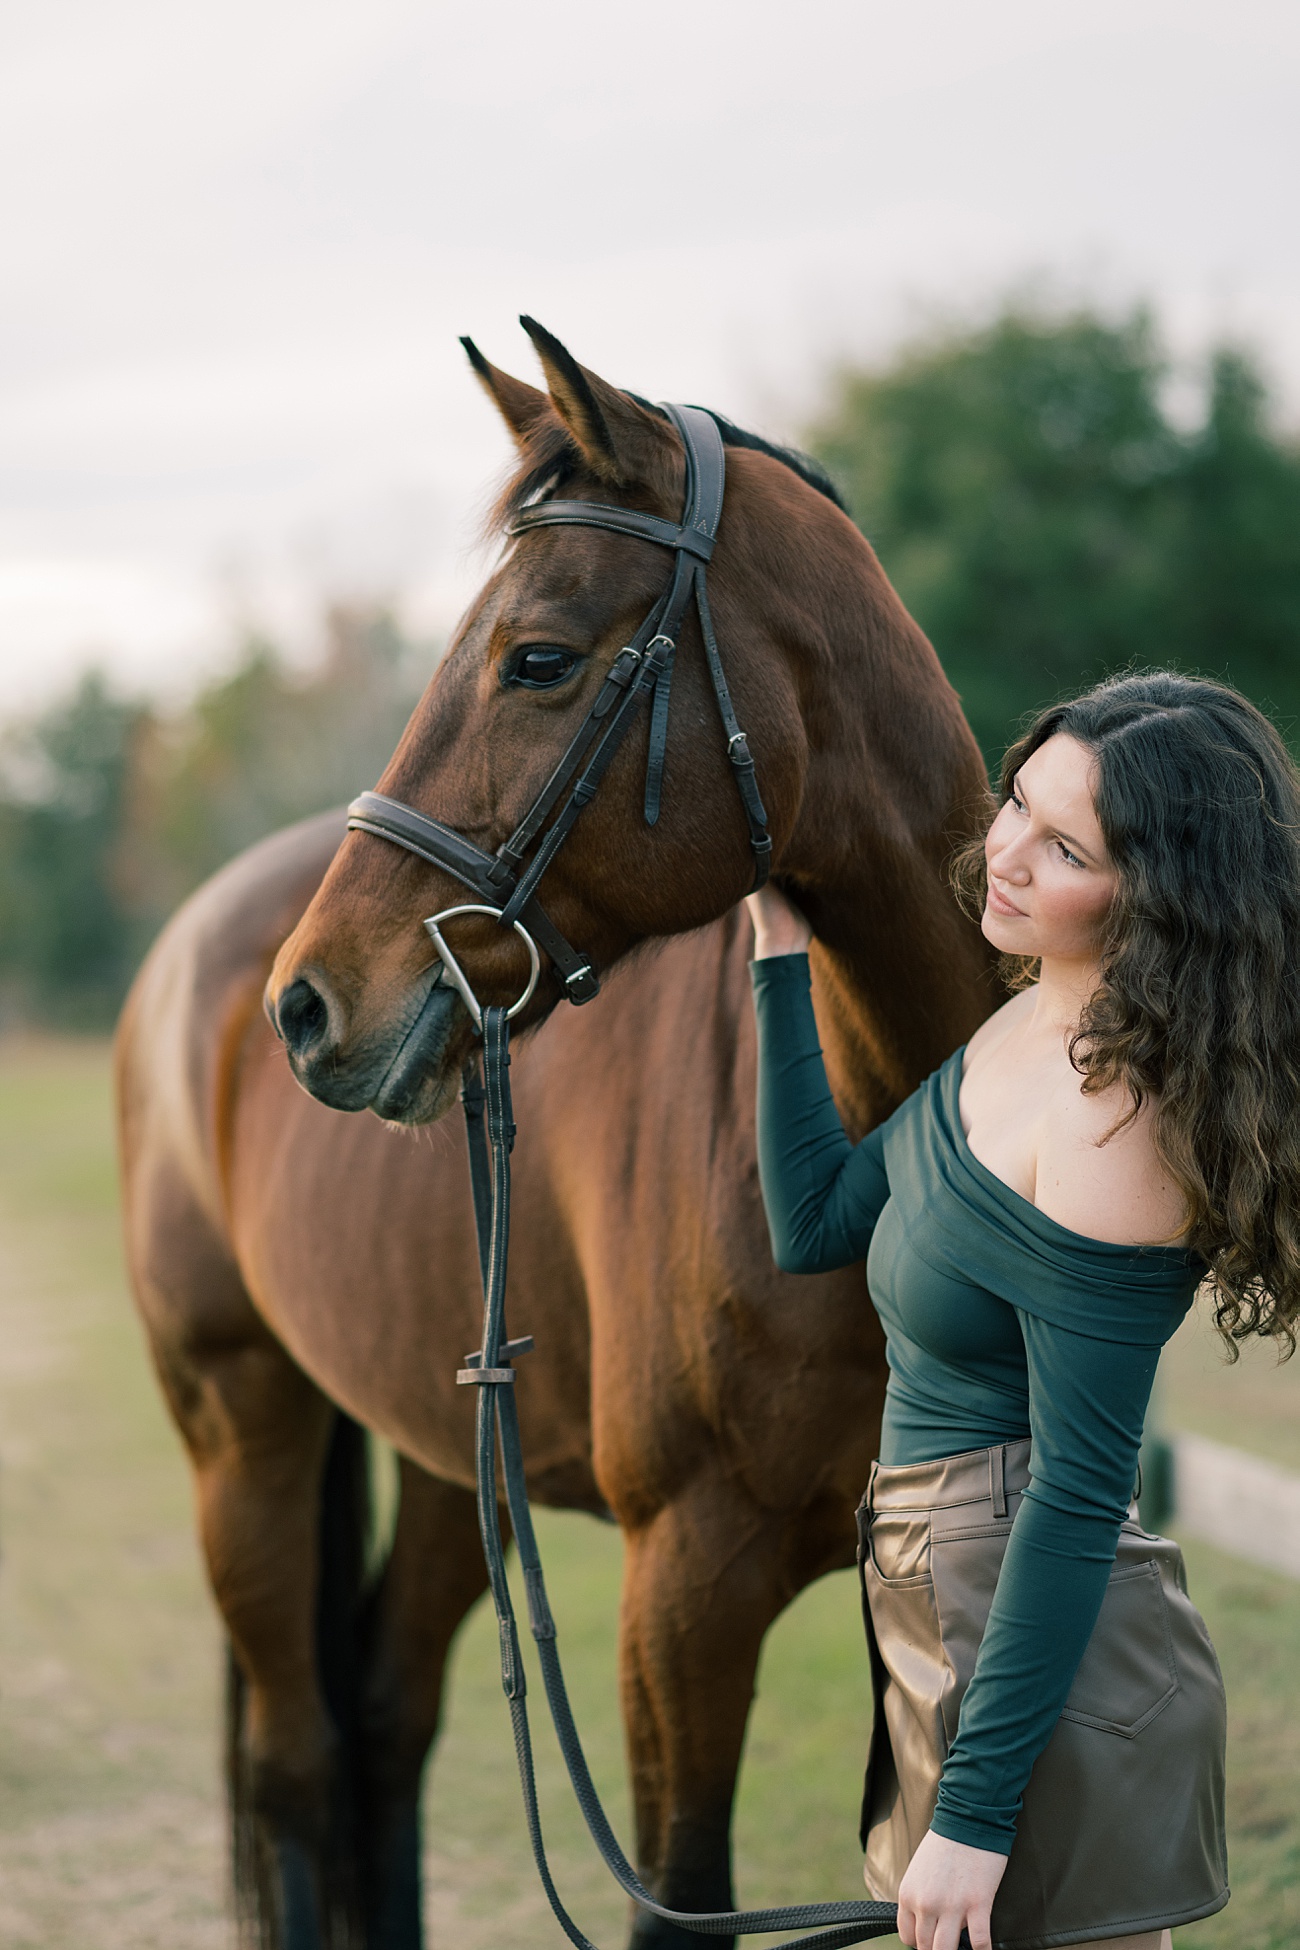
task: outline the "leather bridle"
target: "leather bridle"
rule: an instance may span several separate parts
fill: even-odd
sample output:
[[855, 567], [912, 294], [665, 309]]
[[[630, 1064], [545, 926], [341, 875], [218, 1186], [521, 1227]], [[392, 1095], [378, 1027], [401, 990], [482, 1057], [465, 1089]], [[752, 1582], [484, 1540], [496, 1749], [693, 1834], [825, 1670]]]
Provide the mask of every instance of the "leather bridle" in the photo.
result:
[[[573, 947], [548, 916], [538, 897], [538, 886], [585, 806], [589, 804], [646, 697], [653, 697], [643, 814], [652, 827], [660, 816], [671, 685], [680, 628], [693, 598], [698, 613], [705, 657], [730, 761], [747, 821], [754, 862], [753, 891], [768, 878], [772, 847], [752, 754], [737, 720], [711, 620], [707, 591], [707, 566], [712, 557], [724, 500], [726, 455], [714, 417], [699, 408], [667, 405], [662, 409], [683, 440], [687, 470], [685, 505], [680, 524], [626, 508], [577, 500], [542, 500], [521, 510], [510, 527], [512, 537], [557, 524], [594, 527], [635, 537], [674, 551], [674, 564], [668, 585], [629, 643], [618, 652], [590, 709], [527, 814], [493, 855], [454, 829], [406, 804], [375, 792], [363, 792], [348, 808], [348, 827], [388, 840], [447, 872], [479, 897], [469, 911], [493, 914], [501, 926], [536, 941], [554, 963], [570, 1002], [584, 1003], [599, 993], [599, 975], [590, 958]], [[464, 979], [444, 941], [434, 941], [460, 993]]]
[[[683, 440], [687, 461], [686, 503], [681, 523], [609, 505], [546, 499], [521, 511], [510, 533], [563, 524], [599, 527], [652, 542], [675, 553], [671, 580], [633, 638], [617, 655], [591, 708], [530, 810], [494, 855], [435, 819], [378, 793], [364, 792], [349, 808], [348, 827], [389, 840], [451, 874], [481, 899], [444, 910], [423, 923], [481, 1038], [482, 1079], [477, 1046], [465, 1065], [462, 1091], [484, 1306], [482, 1343], [457, 1374], [459, 1384], [477, 1387], [476, 1478], [480, 1529], [500, 1636], [502, 1685], [509, 1704], [530, 1840], [537, 1869], [553, 1912], [575, 1950], [596, 1950], [568, 1912], [554, 1884], [542, 1836], [518, 1628], [506, 1572], [498, 1467], [522, 1568], [530, 1627], [561, 1752], [589, 1832], [612, 1875], [637, 1906], [667, 1925], [718, 1938], [795, 1929], [813, 1931], [782, 1950], [836, 1950], [896, 1931], [895, 1905], [861, 1898], [745, 1911], [681, 1912], [661, 1903], [643, 1884], [618, 1843], [596, 1793], [573, 1719], [530, 1511], [515, 1394], [515, 1360], [532, 1349], [532, 1336], [509, 1340], [505, 1313], [514, 1127], [509, 1081], [509, 1022], [530, 1000], [539, 973], [534, 937], [558, 968], [570, 1000], [580, 1004], [599, 992], [597, 970], [554, 926], [538, 901], [537, 887], [584, 807], [590, 802], [644, 698], [653, 696], [644, 804], [647, 824], [659, 819], [673, 666], [680, 627], [693, 597], [697, 608], [708, 669], [749, 831], [756, 891], [768, 878], [772, 847], [748, 743], [737, 722], [711, 622], [705, 581], [724, 501], [725, 465], [722, 439], [713, 417], [695, 407], [663, 408]], [[441, 932], [441, 924], [463, 913], [486, 914], [521, 936], [531, 952], [528, 985], [512, 1007], [483, 1007]]]

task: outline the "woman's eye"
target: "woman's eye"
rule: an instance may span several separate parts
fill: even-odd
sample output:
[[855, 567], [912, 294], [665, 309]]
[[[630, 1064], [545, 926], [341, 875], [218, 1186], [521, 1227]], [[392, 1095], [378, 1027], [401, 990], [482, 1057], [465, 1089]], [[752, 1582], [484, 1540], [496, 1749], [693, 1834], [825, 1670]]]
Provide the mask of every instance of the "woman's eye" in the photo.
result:
[[1057, 841], [1062, 856], [1067, 863], [1076, 868], [1082, 870], [1085, 863], [1072, 853], [1063, 842]]
[[1010, 802], [1018, 813], [1024, 814], [1025, 808], [1021, 800], [1013, 789], [1009, 795]]
[[551, 687], [565, 680], [572, 672], [578, 660], [573, 652], [554, 646], [529, 646], [516, 655], [509, 668], [507, 683], [538, 689]]

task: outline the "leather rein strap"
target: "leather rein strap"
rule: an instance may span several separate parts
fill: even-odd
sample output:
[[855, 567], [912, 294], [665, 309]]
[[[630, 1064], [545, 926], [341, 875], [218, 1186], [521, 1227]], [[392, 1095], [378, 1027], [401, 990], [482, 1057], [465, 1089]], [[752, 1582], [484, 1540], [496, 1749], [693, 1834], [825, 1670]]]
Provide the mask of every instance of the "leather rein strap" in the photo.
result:
[[653, 826], [659, 819], [677, 636], [692, 599], [698, 612], [706, 663], [749, 833], [756, 891], [768, 878], [772, 847], [752, 754], [737, 720], [711, 620], [706, 579], [722, 512], [725, 484], [725, 452], [716, 421], [698, 407], [663, 407], [684, 443], [687, 467], [686, 503], [680, 525], [638, 511], [582, 501], [548, 500], [523, 509], [510, 528], [511, 536], [554, 525], [588, 526], [618, 532], [674, 551], [674, 565], [667, 589], [609, 669], [591, 708], [522, 822], [493, 855], [431, 816], [376, 792], [363, 792], [348, 808], [348, 827], [391, 841], [447, 872], [498, 910], [501, 927], [522, 923], [556, 965], [570, 1001], [582, 1004], [599, 992], [599, 977], [589, 958], [577, 951], [552, 923], [536, 895], [539, 883], [608, 769], [644, 698], [653, 697], [644, 804], [645, 822]]
[[[462, 1091], [484, 1299], [483, 1336], [479, 1350], [468, 1356], [457, 1380], [477, 1387], [476, 1471], [479, 1524], [499, 1630], [502, 1684], [509, 1706], [528, 1829], [536, 1866], [552, 1910], [575, 1950], [596, 1950], [567, 1911], [555, 1887], [542, 1836], [527, 1705], [527, 1686], [514, 1607], [507, 1576], [498, 1487], [498, 1438], [506, 1501], [522, 1570], [528, 1615], [555, 1732], [578, 1804], [596, 1847], [618, 1884], [641, 1910], [691, 1933], [720, 1937], [799, 1929], [813, 1932], [782, 1945], [780, 1950], [833, 1950], [897, 1932], [897, 1910], [893, 1903], [856, 1899], [745, 1911], [681, 1912], [660, 1904], [640, 1880], [618, 1842], [598, 1797], [576, 1728], [559, 1657], [556, 1625], [548, 1600], [527, 1491], [516, 1399], [514, 1360], [532, 1349], [532, 1339], [507, 1340], [505, 1309], [510, 1208], [510, 1155], [515, 1135], [509, 1083], [508, 1020], [502, 1007], [483, 1009], [482, 1081], [476, 1057], [466, 1066]], [[964, 1931], [961, 1950], [970, 1950]]]
[[[538, 884], [613, 759], [643, 698], [653, 696], [644, 811], [651, 826], [659, 819], [672, 673], [678, 632], [691, 600], [696, 603], [707, 665], [750, 834], [756, 890], [767, 880], [772, 846], [747, 741], [736, 719], [709, 614], [706, 579], [722, 509], [726, 466], [721, 436], [712, 417], [696, 408], [665, 407], [685, 446], [688, 475], [685, 513], [680, 526], [636, 511], [577, 501], [546, 500], [520, 513], [511, 533], [557, 524], [595, 526], [649, 541], [674, 552], [672, 576], [662, 597], [611, 665], [594, 703], [526, 817], [494, 855], [447, 826], [381, 794], [365, 792], [349, 808], [349, 827], [387, 839], [446, 871], [484, 900], [504, 927], [521, 924], [551, 956], [574, 1002], [589, 1000], [599, 989], [595, 969], [556, 931], [537, 899]], [[553, 1912], [575, 1950], [596, 1950], [565, 1909], [554, 1884], [542, 1837], [519, 1635], [507, 1576], [498, 1497], [498, 1440], [508, 1509], [522, 1569], [529, 1617], [555, 1730], [580, 1810], [605, 1864], [638, 1908], [687, 1931], [717, 1937], [796, 1929], [814, 1931], [781, 1950], [834, 1950], [896, 1931], [895, 1905], [862, 1900], [695, 1914], [667, 1909], [642, 1884], [613, 1833], [595, 1790], [570, 1707], [529, 1506], [515, 1393], [514, 1360], [532, 1348], [531, 1338], [507, 1339], [505, 1305], [510, 1215], [510, 1156], [515, 1134], [510, 1096], [507, 1010], [482, 1007], [482, 1082], [476, 1054], [465, 1068], [463, 1092], [484, 1308], [482, 1342], [457, 1375], [460, 1384], [477, 1386], [476, 1469], [479, 1524], [500, 1637], [502, 1680], [510, 1711], [530, 1840], [538, 1872]]]

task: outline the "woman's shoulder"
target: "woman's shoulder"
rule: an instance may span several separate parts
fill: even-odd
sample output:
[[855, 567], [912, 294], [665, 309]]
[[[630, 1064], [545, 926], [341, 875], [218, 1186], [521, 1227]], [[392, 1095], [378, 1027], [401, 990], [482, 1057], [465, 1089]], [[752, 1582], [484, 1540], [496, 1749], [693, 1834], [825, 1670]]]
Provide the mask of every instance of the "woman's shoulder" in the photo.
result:
[[1137, 1111], [1123, 1086], [1088, 1093], [1063, 1039], [1046, 1060], [1033, 1026], [1037, 992], [1031, 986], [1012, 997], [981, 1026], [965, 1049], [961, 1098], [971, 1112], [970, 1147], [1011, 1191], [1068, 1232], [1108, 1245], [1141, 1246], [1180, 1241], [1188, 1223], [1183, 1195], [1162, 1165], [1154, 1141], [1154, 1103], [1149, 1100]]
[[1100, 1241], [1126, 1245], [1177, 1244], [1185, 1234], [1188, 1221], [1185, 1196], [1162, 1163], [1154, 1141], [1154, 1103], [1149, 1099], [1137, 1110], [1123, 1086], [1087, 1093], [1072, 1066], [1053, 1095], [1040, 1124], [1034, 1204], [1047, 1216], [1072, 1231]]
[[1033, 1008], [1033, 989], [1027, 988], [1014, 994], [988, 1017], [973, 1033], [961, 1053], [964, 1067], [994, 1054], [999, 1046], [1013, 1033], [1020, 1022]]

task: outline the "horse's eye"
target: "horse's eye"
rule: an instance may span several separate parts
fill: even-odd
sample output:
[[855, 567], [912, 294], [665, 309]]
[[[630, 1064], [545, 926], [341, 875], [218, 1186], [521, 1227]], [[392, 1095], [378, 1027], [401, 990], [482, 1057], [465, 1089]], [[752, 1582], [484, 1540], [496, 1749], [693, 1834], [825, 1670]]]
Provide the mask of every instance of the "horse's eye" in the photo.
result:
[[525, 648], [513, 658], [505, 682], [535, 689], [550, 688], [564, 681], [573, 672], [578, 660], [574, 653], [556, 646], [534, 645]]

